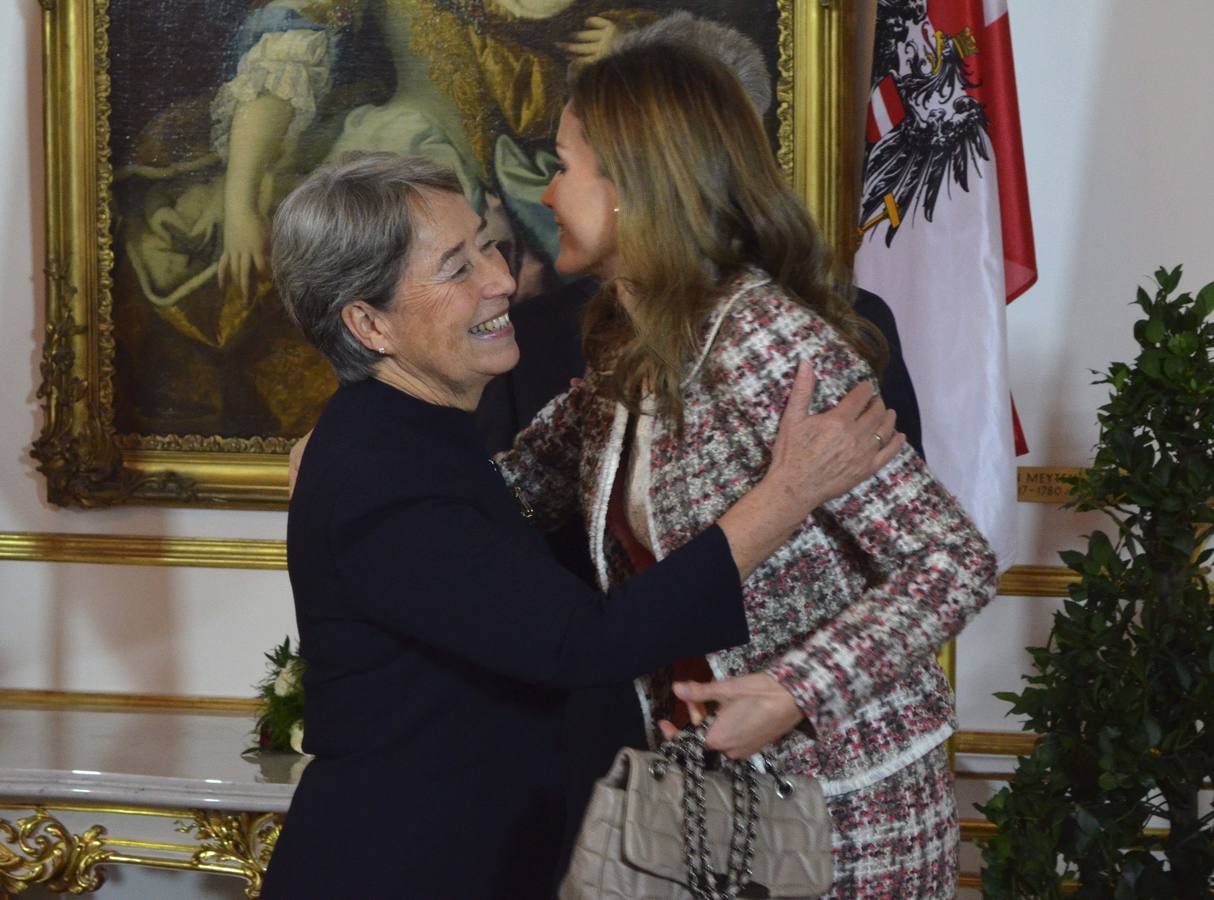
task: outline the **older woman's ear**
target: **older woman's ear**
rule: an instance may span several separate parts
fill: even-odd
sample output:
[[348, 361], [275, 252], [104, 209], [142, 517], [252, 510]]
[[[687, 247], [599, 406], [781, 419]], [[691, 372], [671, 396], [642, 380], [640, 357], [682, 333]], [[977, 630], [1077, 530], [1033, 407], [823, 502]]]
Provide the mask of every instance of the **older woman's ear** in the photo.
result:
[[380, 331], [379, 322], [374, 310], [362, 301], [354, 301], [345, 305], [341, 311], [341, 319], [346, 327], [358, 342], [368, 349], [383, 354], [384, 335]]
[[312, 432], [310, 430], [294, 444], [289, 454], [288, 483], [288, 497], [293, 495], [294, 489], [303, 455], [308, 441]]

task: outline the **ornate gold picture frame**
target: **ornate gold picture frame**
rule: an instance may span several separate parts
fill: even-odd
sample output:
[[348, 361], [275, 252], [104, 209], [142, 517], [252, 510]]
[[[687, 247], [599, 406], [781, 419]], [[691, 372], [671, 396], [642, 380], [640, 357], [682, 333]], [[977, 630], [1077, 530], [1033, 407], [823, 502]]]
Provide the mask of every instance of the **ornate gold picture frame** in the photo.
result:
[[[48, 210], [46, 330], [38, 395], [45, 409], [44, 428], [32, 451], [55, 505], [91, 507], [133, 503], [280, 509], [286, 504], [286, 452], [294, 438], [308, 428], [329, 387], [322, 364], [289, 330], [265, 279], [217, 278], [224, 251], [223, 212], [233, 209], [223, 141], [237, 141], [229, 84], [266, 32], [289, 32], [305, 16], [302, 36], [331, 55], [371, 61], [351, 74], [330, 70], [308, 76], [326, 88], [303, 127], [271, 134], [275, 159], [292, 158], [295, 170], [275, 184], [267, 173], [249, 199], [266, 221], [281, 188], [347, 138], [354, 118], [372, 120], [399, 95], [408, 75], [408, 56], [429, 54], [431, 83], [471, 137], [470, 191], [483, 181], [509, 205], [512, 195], [494, 166], [541, 167], [547, 122], [536, 119], [537, 98], [510, 99], [519, 81], [501, 78], [501, 67], [533, 53], [527, 91], [546, 89], [544, 65], [565, 64], [556, 49], [599, 13], [621, 27], [681, 8], [734, 25], [759, 40], [774, 74], [776, 102], [769, 121], [782, 164], [842, 257], [850, 256], [855, 155], [849, 151], [851, 35], [856, 23], [849, 5], [822, 0], [549, 1], [553, 14], [543, 27], [498, 13], [518, 5], [516, 0], [318, 0], [290, 5], [254, 0], [44, 0], [45, 135]], [[453, 49], [466, 48], [484, 68], [469, 82], [468, 68], [445, 64]], [[438, 121], [442, 114], [412, 109], [407, 143]], [[295, 122], [315, 97], [293, 97]], [[371, 12], [399, 19], [377, 33]], [[412, 29], [405, 49], [391, 47], [403, 28]]]

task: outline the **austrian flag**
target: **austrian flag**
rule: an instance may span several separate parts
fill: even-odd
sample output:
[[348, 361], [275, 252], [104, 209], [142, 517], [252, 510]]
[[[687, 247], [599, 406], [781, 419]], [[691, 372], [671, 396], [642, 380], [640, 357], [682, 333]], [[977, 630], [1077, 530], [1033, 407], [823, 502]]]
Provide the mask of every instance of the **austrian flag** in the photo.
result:
[[905, 357], [920, 401], [925, 455], [934, 473], [959, 499], [995, 548], [1004, 569], [1015, 560], [1015, 453], [1024, 440], [1018, 432], [1008, 386], [1005, 307], [1037, 279], [1020, 132], [1006, 0], [879, 0], [855, 273], [857, 284], [884, 297], [895, 312]]
[[866, 137], [868, 143], [873, 144], [902, 122], [905, 116], [905, 111], [900, 98], [895, 80], [892, 75], [886, 75], [872, 91], [868, 111]]

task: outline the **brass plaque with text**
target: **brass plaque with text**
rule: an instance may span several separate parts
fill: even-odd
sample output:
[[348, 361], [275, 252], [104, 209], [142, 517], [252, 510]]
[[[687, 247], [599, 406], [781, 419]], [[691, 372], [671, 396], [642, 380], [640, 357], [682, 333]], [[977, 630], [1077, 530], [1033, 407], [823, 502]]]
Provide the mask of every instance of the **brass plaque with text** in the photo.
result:
[[1018, 489], [1018, 501], [1023, 502], [1050, 503], [1063, 503], [1070, 499], [1070, 487], [1060, 479], [1077, 475], [1084, 470], [1078, 468], [1056, 467], [1018, 467], [1017, 473]]

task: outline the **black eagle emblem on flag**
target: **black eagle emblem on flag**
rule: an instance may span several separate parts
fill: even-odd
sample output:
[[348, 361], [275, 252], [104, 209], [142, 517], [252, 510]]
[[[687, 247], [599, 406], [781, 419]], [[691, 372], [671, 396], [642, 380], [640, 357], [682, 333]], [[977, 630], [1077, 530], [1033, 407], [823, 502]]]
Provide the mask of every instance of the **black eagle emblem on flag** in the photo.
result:
[[942, 190], [954, 184], [968, 192], [970, 177], [981, 177], [981, 163], [991, 160], [987, 117], [982, 104], [967, 91], [976, 87], [966, 60], [979, 50], [970, 28], [954, 36], [934, 29], [927, 15], [927, 0], [880, 0], [877, 17], [868, 138], [865, 159], [860, 235], [886, 220], [885, 245], [891, 244], [900, 227], [920, 214], [930, 223]]

